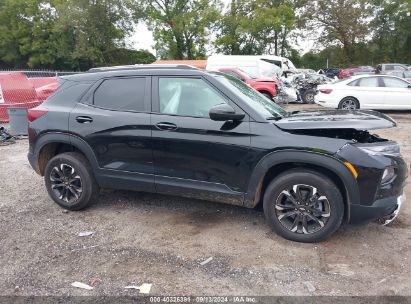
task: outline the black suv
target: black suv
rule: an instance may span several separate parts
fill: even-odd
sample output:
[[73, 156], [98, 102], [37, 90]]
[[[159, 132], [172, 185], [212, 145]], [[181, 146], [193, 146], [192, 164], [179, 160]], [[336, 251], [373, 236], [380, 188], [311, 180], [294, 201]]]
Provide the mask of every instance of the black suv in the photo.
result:
[[369, 134], [366, 129], [395, 127], [395, 122], [387, 116], [371, 111], [355, 111], [287, 112], [239, 80], [221, 73], [206, 72], [183, 66], [167, 67], [150, 67], [111, 69], [61, 77], [59, 89], [39, 107], [29, 111], [29, 160], [34, 170], [44, 177], [48, 193], [57, 204], [69, 210], [83, 209], [97, 199], [99, 188], [111, 188], [153, 192], [217, 201], [252, 208], [261, 203], [268, 221], [276, 232], [287, 239], [304, 242], [322, 241], [336, 231], [343, 222], [357, 223], [382, 218], [388, 222], [395, 218], [404, 199], [403, 189], [408, 172], [397, 143]]

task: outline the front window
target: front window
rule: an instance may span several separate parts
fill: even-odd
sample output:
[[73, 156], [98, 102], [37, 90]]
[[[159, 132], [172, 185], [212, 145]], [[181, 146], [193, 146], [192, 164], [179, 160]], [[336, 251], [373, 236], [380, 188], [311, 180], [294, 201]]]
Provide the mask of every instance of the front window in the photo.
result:
[[225, 85], [233, 91], [238, 94], [243, 96], [243, 100], [255, 110], [260, 113], [268, 119], [278, 119], [284, 117], [287, 113], [286, 111], [272, 101], [267, 98], [243, 82], [233, 77], [228, 76], [220, 74], [217, 74], [218, 79]]
[[385, 77], [383, 79], [386, 87], [401, 88], [407, 88], [409, 85], [409, 83], [400, 79], [397, 78]]
[[200, 78], [180, 78], [168, 77], [159, 79], [159, 91], [160, 113], [175, 115], [199, 117], [209, 117], [209, 110], [216, 105], [226, 103], [225, 99], [211, 87]]

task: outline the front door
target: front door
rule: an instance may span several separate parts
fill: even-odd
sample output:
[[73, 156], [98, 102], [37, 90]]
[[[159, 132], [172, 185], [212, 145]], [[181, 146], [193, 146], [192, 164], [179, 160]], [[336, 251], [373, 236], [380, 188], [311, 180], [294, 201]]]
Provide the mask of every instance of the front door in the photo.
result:
[[385, 87], [385, 94], [384, 99], [385, 97], [384, 103], [386, 109], [411, 109], [411, 92], [410, 83], [404, 80], [398, 78], [390, 77], [382, 77]]
[[204, 79], [200, 77], [155, 77], [153, 81], [153, 100], [152, 131], [153, 151], [156, 191], [163, 193], [168, 193], [228, 202], [234, 204], [242, 204], [243, 196], [250, 171], [248, 160], [250, 149], [250, 129], [248, 116], [240, 122], [229, 122], [214, 121], [209, 118], [209, 110], [217, 104], [228, 103], [237, 110], [241, 111], [238, 107], [221, 94]]

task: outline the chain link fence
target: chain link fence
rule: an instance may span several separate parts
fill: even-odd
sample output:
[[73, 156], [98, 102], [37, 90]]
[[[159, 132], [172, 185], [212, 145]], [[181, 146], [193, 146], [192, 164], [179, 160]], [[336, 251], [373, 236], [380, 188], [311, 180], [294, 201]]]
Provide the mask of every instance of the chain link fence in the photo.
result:
[[80, 72], [68, 71], [36, 70], [0, 70], [0, 123], [9, 122], [9, 117], [7, 111], [8, 108], [33, 108], [41, 104], [57, 87], [57, 79], [59, 76], [72, 75]]

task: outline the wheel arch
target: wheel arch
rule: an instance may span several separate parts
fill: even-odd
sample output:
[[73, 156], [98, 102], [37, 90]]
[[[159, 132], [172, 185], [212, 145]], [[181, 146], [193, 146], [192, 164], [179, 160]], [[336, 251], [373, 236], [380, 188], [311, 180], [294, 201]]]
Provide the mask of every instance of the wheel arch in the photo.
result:
[[245, 196], [244, 203], [245, 207], [253, 208], [261, 204], [264, 193], [269, 183], [278, 175], [291, 169], [299, 168], [310, 169], [319, 172], [332, 180], [339, 189], [344, 199], [345, 211], [345, 220], [349, 222], [350, 204], [359, 202], [360, 195], [358, 187], [354, 177], [345, 165], [334, 157], [312, 152], [294, 151], [287, 151], [273, 152], [265, 156], [256, 166], [251, 175]]
[[264, 88], [260, 88], [262, 89], [257, 89], [257, 91], [263, 94], [263, 93], [267, 94], [271, 96], [271, 98], [275, 96], [274, 94], [273, 96], [273, 93]]
[[45, 168], [49, 160], [56, 155], [66, 152], [77, 152], [83, 155], [89, 162], [93, 169], [98, 168], [98, 164], [93, 151], [85, 141], [77, 137], [68, 134], [60, 133], [46, 133], [39, 138], [36, 144], [36, 148], [33, 154], [36, 156], [38, 173], [42, 176], [44, 175]]

